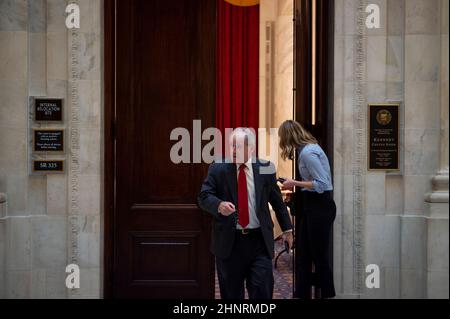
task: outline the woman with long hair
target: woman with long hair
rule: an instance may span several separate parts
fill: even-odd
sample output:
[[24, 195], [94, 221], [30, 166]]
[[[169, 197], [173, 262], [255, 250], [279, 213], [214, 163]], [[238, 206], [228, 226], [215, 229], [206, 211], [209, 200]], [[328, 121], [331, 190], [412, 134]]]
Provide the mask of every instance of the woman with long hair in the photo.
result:
[[335, 296], [333, 277], [330, 260], [330, 240], [331, 232], [336, 215], [336, 206], [331, 193], [333, 189], [330, 166], [327, 156], [319, 145], [317, 139], [297, 122], [290, 120], [284, 122], [279, 129], [280, 144], [282, 159], [294, 160], [297, 155], [298, 163], [299, 180], [286, 179], [283, 184], [283, 189], [292, 189], [296, 187], [300, 192], [299, 232], [296, 237], [296, 244], [298, 248], [297, 273], [297, 297], [301, 299], [307, 299], [311, 296], [312, 276], [312, 264], [318, 280], [316, 287], [320, 289], [320, 298], [331, 298]]

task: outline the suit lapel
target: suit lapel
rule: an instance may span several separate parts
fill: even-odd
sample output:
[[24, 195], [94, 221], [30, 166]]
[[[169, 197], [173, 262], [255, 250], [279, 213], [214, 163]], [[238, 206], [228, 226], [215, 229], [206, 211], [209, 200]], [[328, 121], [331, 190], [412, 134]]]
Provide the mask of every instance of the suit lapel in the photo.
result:
[[255, 192], [255, 206], [256, 214], [259, 215], [260, 211], [259, 207], [261, 198], [261, 188], [263, 185], [261, 178], [260, 171], [260, 166], [257, 160], [252, 164], [254, 180]]

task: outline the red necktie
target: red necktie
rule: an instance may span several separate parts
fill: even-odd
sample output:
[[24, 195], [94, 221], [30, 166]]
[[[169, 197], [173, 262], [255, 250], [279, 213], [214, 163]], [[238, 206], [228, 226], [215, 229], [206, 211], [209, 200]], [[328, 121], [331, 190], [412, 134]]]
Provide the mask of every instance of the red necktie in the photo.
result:
[[247, 165], [243, 164], [239, 167], [238, 186], [238, 223], [244, 228], [248, 226], [249, 222], [249, 218], [248, 197], [247, 182], [245, 169]]

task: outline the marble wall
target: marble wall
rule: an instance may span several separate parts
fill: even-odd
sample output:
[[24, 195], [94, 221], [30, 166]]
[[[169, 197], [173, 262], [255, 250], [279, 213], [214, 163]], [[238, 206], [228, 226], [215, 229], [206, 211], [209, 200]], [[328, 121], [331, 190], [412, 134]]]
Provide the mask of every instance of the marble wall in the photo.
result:
[[[445, 2], [440, 0], [375, 0], [370, 2], [380, 5], [381, 13], [381, 29], [369, 29], [365, 27], [367, 1], [349, 0], [336, 0], [335, 55], [335, 193], [338, 210], [335, 231], [335, 271], [338, 294], [342, 297], [369, 298], [405, 298], [448, 297], [448, 176], [447, 181], [447, 213], [439, 216], [439, 229], [430, 227], [434, 220], [429, 215], [425, 195], [432, 190], [432, 178], [439, 170], [439, 157], [441, 146], [445, 141], [448, 118], [442, 119], [440, 114], [446, 112], [441, 106], [442, 96], [448, 95], [448, 84], [441, 80], [441, 68], [445, 69], [445, 64], [441, 58], [449, 46], [441, 32], [441, 24], [445, 19], [442, 8]], [[367, 172], [366, 138], [367, 130], [367, 104], [373, 102], [402, 102], [401, 168], [400, 173]], [[381, 272], [381, 288], [368, 290], [365, 285], [365, 266], [369, 264], [378, 264]], [[431, 253], [440, 261], [434, 259], [433, 278], [427, 281], [427, 271]], [[447, 273], [446, 283], [436, 286], [437, 278], [443, 281], [445, 269]], [[431, 252], [439, 246], [440, 256]]]
[[[100, 252], [101, 98], [101, 0], [0, 0], [0, 126], [0, 191], [7, 194], [7, 212], [0, 222], [0, 296], [7, 298], [39, 298], [100, 297]], [[28, 166], [31, 153], [28, 100], [31, 95], [64, 98], [64, 127], [66, 131], [66, 170], [62, 175], [37, 176], [29, 174]], [[74, 293], [65, 288], [65, 266], [74, 261], [81, 267], [81, 289]], [[81, 10], [81, 29], [74, 31], [68, 30], [65, 25], [66, 14], [65, 10], [68, 3], [78, 3]]]

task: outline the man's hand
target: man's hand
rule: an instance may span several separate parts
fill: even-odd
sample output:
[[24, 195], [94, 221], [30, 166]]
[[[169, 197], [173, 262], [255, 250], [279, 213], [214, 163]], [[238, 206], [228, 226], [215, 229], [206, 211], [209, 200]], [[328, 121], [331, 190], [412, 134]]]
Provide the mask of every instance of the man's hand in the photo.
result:
[[291, 231], [287, 232], [284, 232], [282, 235], [282, 239], [288, 243], [289, 247], [289, 249], [292, 249], [293, 245], [293, 232]]
[[236, 210], [234, 204], [230, 202], [224, 202], [224, 201], [219, 204], [218, 210], [220, 214], [227, 217], [234, 213]]

